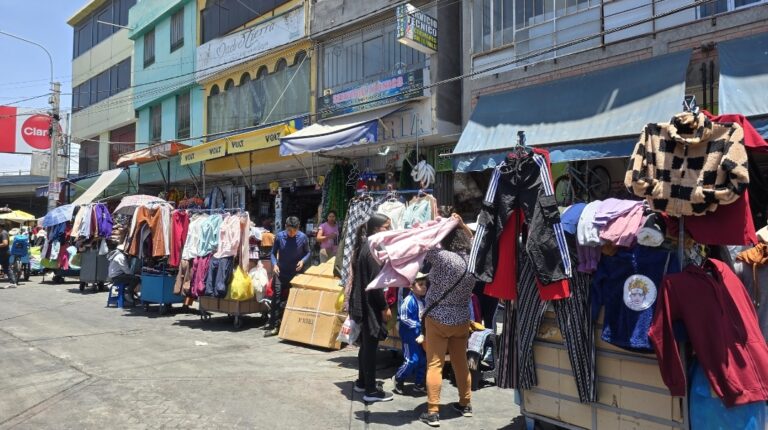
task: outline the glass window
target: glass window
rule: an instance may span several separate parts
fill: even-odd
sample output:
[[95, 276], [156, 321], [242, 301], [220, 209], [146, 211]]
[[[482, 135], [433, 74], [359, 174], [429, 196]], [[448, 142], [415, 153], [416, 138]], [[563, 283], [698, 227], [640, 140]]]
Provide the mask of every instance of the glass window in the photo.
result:
[[108, 98], [110, 94], [110, 70], [107, 70], [98, 75], [97, 82], [97, 92], [98, 96], [97, 100], [100, 101], [104, 100]]
[[80, 175], [84, 175], [92, 173], [98, 172], [99, 146], [99, 142], [98, 138], [93, 138], [91, 139], [86, 139], [80, 142], [78, 170]]
[[286, 60], [281, 58], [278, 61], [275, 68], [275, 72], [279, 72], [286, 69], [287, 67], [287, 62]]
[[76, 31], [77, 43], [77, 48], [75, 53], [75, 57], [79, 56], [89, 50], [93, 45], [93, 25], [90, 17], [85, 20]]
[[256, 79], [261, 79], [267, 76], [268, 74], [268, 70], [266, 66], [261, 66], [258, 70]]
[[291, 0], [206, 0], [205, 7], [200, 14], [202, 30], [203, 43], [227, 34], [239, 27], [256, 18], [265, 14], [281, 5], [289, 2]]
[[135, 149], [135, 125], [131, 124], [131, 125], [110, 131], [110, 168], [115, 168], [116, 163], [120, 156]]
[[177, 139], [184, 139], [190, 137], [190, 94], [188, 91], [187, 93], [176, 95], [176, 133]]
[[86, 108], [91, 105], [90, 80], [86, 80], [83, 84], [80, 85], [81, 90], [80, 99], [80, 103], [79, 107], [82, 109]]
[[97, 22], [95, 23], [97, 31], [97, 39], [96, 43], [99, 43], [105, 40], [111, 36], [117, 27], [112, 26], [113, 20], [113, 4], [108, 4], [97, 16]]
[[171, 21], [171, 45], [170, 51], [172, 52], [179, 48], [183, 46], [184, 42], [184, 10], [183, 8], [173, 14]]
[[129, 57], [121, 62], [117, 65], [118, 71], [118, 77], [117, 92], [119, 92], [129, 88], [131, 81], [131, 58]]
[[381, 36], [363, 42], [363, 73], [364, 77], [371, 77], [380, 74], [383, 70], [383, 37]]
[[120, 0], [120, 6], [119, 4], [120, 13], [119, 22], [116, 22], [120, 25], [127, 26], [128, 24], [129, 13], [129, 9], [136, 4], [136, 0]]
[[154, 142], [159, 142], [161, 139], [162, 115], [162, 106], [159, 104], [150, 107], [150, 119], [149, 123], [150, 131], [150, 140]]
[[144, 34], [144, 66], [145, 68], [153, 64], [155, 60], [155, 30], [153, 29]]

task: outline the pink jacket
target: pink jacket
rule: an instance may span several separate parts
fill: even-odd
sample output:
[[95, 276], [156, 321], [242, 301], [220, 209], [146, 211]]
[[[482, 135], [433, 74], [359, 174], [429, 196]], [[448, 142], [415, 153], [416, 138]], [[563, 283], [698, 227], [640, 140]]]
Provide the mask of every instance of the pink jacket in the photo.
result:
[[427, 251], [434, 248], [458, 225], [458, 221], [451, 218], [443, 219], [439, 218], [416, 226], [407, 230], [400, 230], [378, 233], [368, 238], [373, 257], [382, 265], [382, 269], [376, 278], [367, 286], [366, 290], [381, 289], [392, 287], [410, 287], [421, 267]]

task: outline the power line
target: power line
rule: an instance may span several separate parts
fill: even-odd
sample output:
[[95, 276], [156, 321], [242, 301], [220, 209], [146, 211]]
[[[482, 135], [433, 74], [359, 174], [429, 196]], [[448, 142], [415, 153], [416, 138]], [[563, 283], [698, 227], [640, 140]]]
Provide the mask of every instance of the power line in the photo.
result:
[[7, 102], [3, 102], [3, 105], [7, 105], [6, 106], [24, 102], [27, 101], [36, 99], [49, 96], [52, 93], [48, 93], [44, 94], [30, 97], [15, 101], [6, 103]]
[[[459, 75], [416, 88], [400, 94], [386, 96], [372, 100], [338, 108], [325, 109], [315, 113], [310, 113], [289, 118], [276, 122], [277, 123], [308, 117], [312, 118], [322, 114], [326, 115], [354, 107], [368, 105], [414, 93], [470, 78], [478, 75], [492, 72], [498, 69], [527, 61], [555, 51], [577, 45], [610, 34], [619, 32], [661, 18], [675, 14], [688, 9], [717, 1], [718, 0], [697, 0], [692, 3], [630, 23], [608, 30], [601, 31], [572, 41], [566, 42], [521, 56], [508, 61], [493, 65], [461, 75]], [[181, 142], [188, 141], [200, 140], [210, 137], [218, 136], [229, 133], [236, 133], [251, 130], [255, 127], [251, 126], [242, 128], [205, 134], [185, 139], [174, 139]], [[156, 144], [158, 142], [120, 142], [102, 141], [109, 144], [120, 144], [130, 143], [144, 145]], [[73, 137], [73, 139], [86, 140], [82, 138]]]

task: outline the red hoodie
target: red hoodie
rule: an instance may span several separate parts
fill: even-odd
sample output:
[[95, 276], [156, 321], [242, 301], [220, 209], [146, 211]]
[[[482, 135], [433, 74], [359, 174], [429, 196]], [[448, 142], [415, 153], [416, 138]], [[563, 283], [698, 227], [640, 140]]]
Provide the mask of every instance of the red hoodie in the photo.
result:
[[653, 321], [649, 334], [657, 355], [663, 380], [674, 396], [684, 396], [686, 392], [686, 373], [679, 354], [678, 345], [673, 332], [673, 321], [680, 320], [685, 324], [690, 341], [715, 393], [719, 396], [727, 407], [768, 400], [768, 348], [759, 328], [755, 310], [743, 284], [727, 265], [718, 260], [710, 259], [701, 267], [690, 265], [682, 272], [665, 276], [660, 289]]

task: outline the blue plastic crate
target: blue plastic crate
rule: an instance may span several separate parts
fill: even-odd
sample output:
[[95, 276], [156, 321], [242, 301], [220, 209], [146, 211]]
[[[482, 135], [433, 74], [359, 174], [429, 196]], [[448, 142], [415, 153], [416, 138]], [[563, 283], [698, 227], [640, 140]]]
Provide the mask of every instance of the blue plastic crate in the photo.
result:
[[164, 275], [159, 275], [141, 274], [141, 300], [142, 304], [151, 303], [165, 305], [176, 303], [182, 303], [185, 298], [181, 295], [177, 295], [173, 294], [173, 289], [175, 281], [175, 277]]

